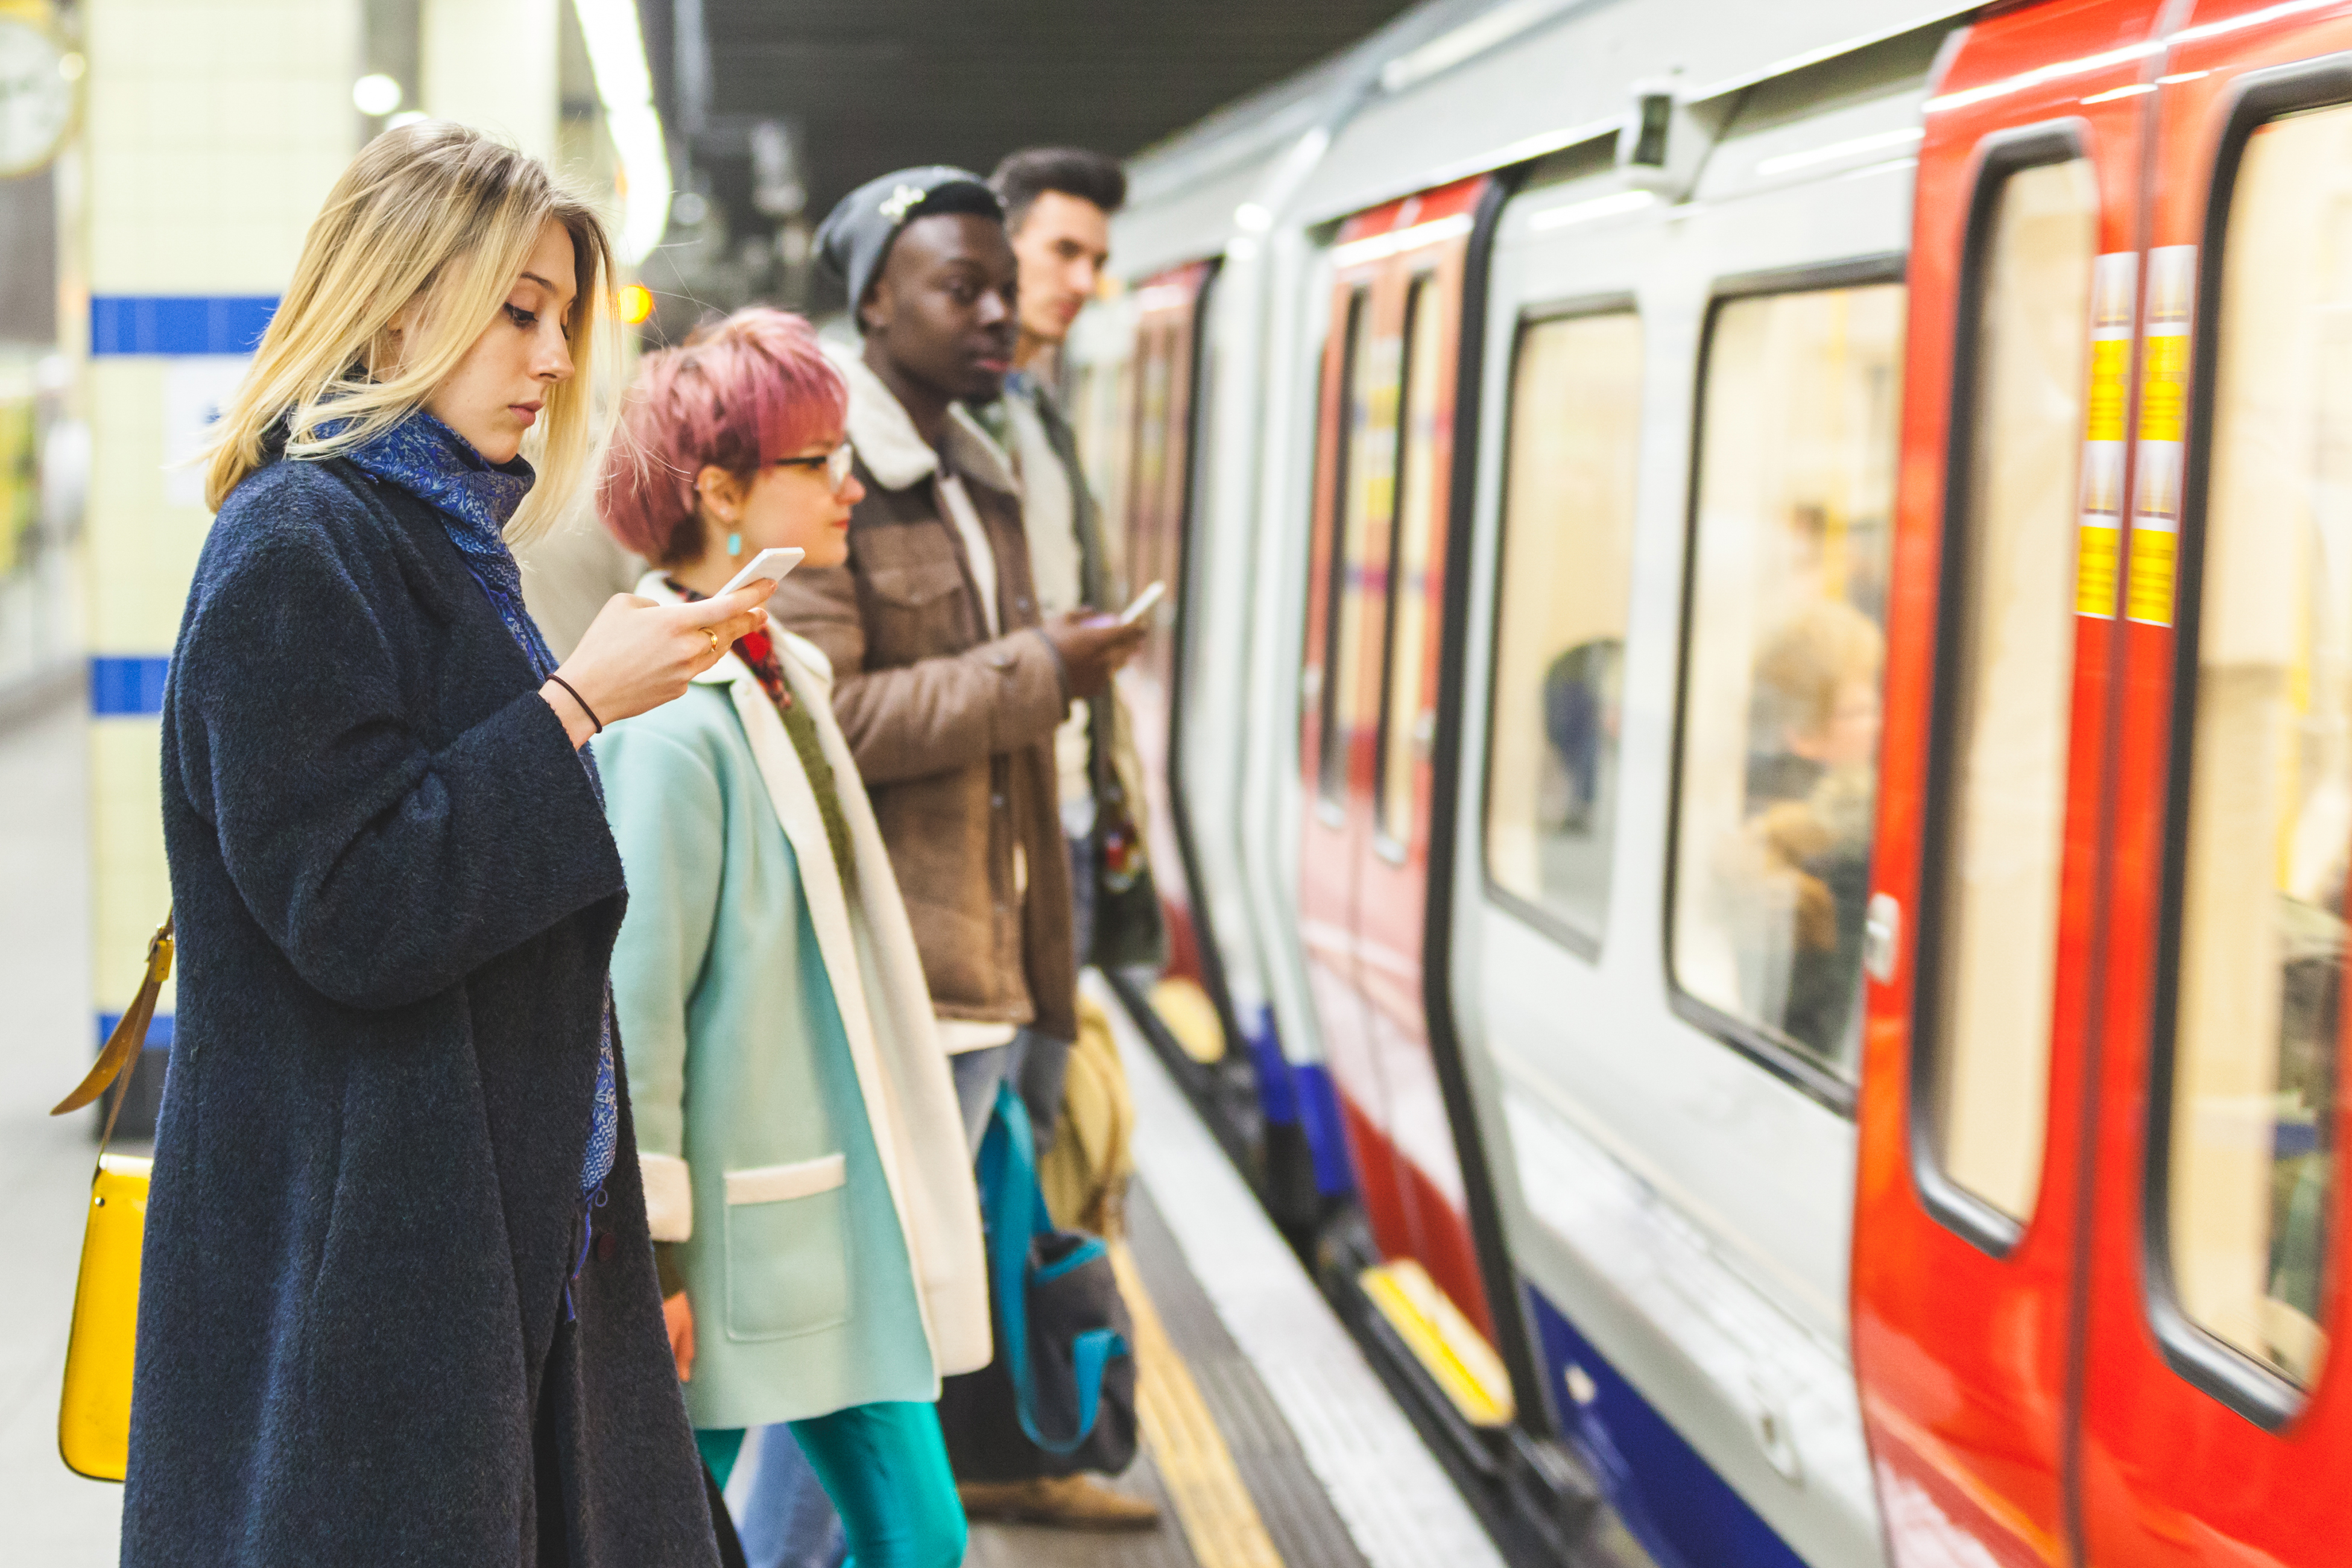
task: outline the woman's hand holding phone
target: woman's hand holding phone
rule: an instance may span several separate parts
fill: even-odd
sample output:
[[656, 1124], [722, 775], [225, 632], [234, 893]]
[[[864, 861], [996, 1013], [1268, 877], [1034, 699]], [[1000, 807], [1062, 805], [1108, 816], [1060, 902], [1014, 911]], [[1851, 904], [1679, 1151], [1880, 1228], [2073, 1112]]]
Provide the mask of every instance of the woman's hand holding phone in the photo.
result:
[[610, 599], [557, 672], [572, 689], [550, 680], [541, 690], [578, 745], [585, 743], [600, 726], [654, 709], [682, 695], [693, 678], [717, 662], [738, 638], [764, 623], [764, 605], [777, 584], [764, 577], [730, 594], [691, 603], [665, 605], [635, 595], [620, 594]]

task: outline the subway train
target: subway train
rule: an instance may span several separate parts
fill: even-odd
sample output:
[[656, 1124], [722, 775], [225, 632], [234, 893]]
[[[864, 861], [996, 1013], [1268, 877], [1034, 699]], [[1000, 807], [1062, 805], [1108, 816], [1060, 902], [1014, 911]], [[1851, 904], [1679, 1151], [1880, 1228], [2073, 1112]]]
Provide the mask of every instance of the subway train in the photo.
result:
[[1137, 158], [1108, 287], [1075, 331], [1060, 373], [1132, 584], [1169, 584], [1150, 646], [1123, 679], [1144, 776], [1144, 842], [1172, 931], [1168, 969], [1113, 980], [1459, 1474], [1527, 1538], [1570, 1551], [1599, 1496], [1659, 1565], [2335, 1564], [2352, 1550], [2352, 1383], [2328, 1352], [2347, 1328], [2338, 1079], [2352, 807], [2352, 5], [2343, 0], [1442, 0]]

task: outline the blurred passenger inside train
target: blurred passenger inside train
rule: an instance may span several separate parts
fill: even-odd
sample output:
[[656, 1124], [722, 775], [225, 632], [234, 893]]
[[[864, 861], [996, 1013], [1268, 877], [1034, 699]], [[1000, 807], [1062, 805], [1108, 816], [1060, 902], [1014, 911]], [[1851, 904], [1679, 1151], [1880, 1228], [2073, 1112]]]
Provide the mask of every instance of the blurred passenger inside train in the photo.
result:
[[1751, 695], [1746, 830], [1738, 855], [1742, 956], [1755, 1014], [1778, 1019], [1784, 1033], [1825, 1057], [1838, 1058], [1855, 1015], [1874, 810], [1885, 639], [1876, 623], [1843, 598], [1821, 598], [1797, 612], [1768, 638], [1757, 661]]
[[[973, 1177], [915, 940], [874, 812], [828, 699], [834, 671], [823, 652], [762, 616], [674, 704], [608, 728], [594, 745], [632, 896], [612, 958], [617, 1015], [635, 1068], [636, 1139], [677, 1372], [703, 1457], [724, 1483], [750, 1428], [784, 1422], [837, 1511], [858, 1568], [951, 1568], [964, 1554], [965, 1527], [935, 1408], [942, 1374], [977, 1370], [992, 1358], [986, 1279]], [[848, 391], [802, 319], [751, 308], [687, 346], [649, 355], [625, 405], [599, 489], [600, 515], [621, 544], [654, 563], [637, 591], [658, 605], [704, 604], [765, 548], [799, 547], [803, 571], [836, 571], [848, 557], [851, 510], [866, 495], [845, 434]]]
[[670, 704], [756, 620], [768, 582], [690, 605], [615, 596], [559, 665], [527, 617], [506, 541], [560, 514], [588, 465], [593, 390], [583, 377], [610, 269], [595, 207], [515, 150], [457, 125], [427, 121], [376, 137], [334, 186], [210, 450], [207, 499], [217, 510], [194, 577], [162, 716], [163, 814], [182, 960], [173, 1080], [160, 1116], [145, 1243], [121, 1558], [125, 1564], [339, 1563], [716, 1564], [714, 1523], [667, 1354], [606, 963], [625, 899], [589, 740], [598, 727]]
[[[1015, 268], [999, 198], [975, 174], [933, 165], [886, 174], [845, 196], [818, 230], [818, 255], [845, 283], [862, 342], [835, 355], [849, 384], [847, 424], [864, 495], [851, 516], [845, 563], [793, 573], [775, 601], [782, 623], [821, 648], [834, 669], [833, 701], [903, 890], [961, 1102], [968, 1149], [976, 1155], [1002, 1084], [1015, 1081], [1024, 1031], [1065, 1043], [1076, 1038], [1076, 975], [1069, 867], [1056, 797], [1054, 739], [1074, 700], [1097, 696], [1144, 634], [1076, 613], [1047, 618], [1039, 607], [1022, 519], [1021, 487], [1003, 452], [964, 407], [999, 397], [1017, 344]], [[1056, 1522], [1129, 1522], [1120, 1495], [1074, 1478]]]
[[[1109, 221], [1125, 201], [1126, 177], [1117, 160], [1089, 150], [1056, 147], [1016, 152], [1001, 163], [990, 180], [1005, 205], [1007, 230], [1019, 268], [1018, 336], [1003, 396], [972, 410], [1008, 454], [1023, 490], [1024, 525], [1040, 614], [1049, 618], [1082, 609], [1116, 611], [1124, 601], [1124, 573], [1080, 459], [1076, 435], [1055, 394], [1057, 353], [1080, 310], [1094, 298], [1108, 258]], [[1070, 850], [1076, 950], [1081, 965], [1159, 967], [1165, 960], [1165, 934], [1138, 817], [1143, 773], [1115, 681], [1090, 700], [1076, 703], [1054, 738], [1060, 818]], [[1070, 1044], [1034, 1031], [1024, 1039], [1018, 1082], [1042, 1153], [1054, 1142]]]

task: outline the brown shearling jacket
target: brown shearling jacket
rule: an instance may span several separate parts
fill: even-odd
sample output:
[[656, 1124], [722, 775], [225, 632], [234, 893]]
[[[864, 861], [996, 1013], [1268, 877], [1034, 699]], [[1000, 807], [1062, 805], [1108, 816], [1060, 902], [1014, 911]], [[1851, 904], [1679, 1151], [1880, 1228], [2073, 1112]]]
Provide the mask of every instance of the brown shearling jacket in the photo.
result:
[[1016, 482], [992, 443], [961, 415], [950, 423], [947, 454], [994, 547], [999, 635], [991, 637], [964, 544], [937, 482], [940, 462], [887, 386], [858, 360], [834, 354], [850, 384], [849, 433], [866, 494], [853, 511], [845, 565], [793, 572], [771, 604], [782, 623], [820, 647], [833, 665], [832, 706], [863, 777], [904, 897], [936, 1011], [941, 1018], [1025, 1026], [1059, 1039], [1076, 1038], [1076, 970], [1068, 858], [1059, 823], [1053, 736], [1070, 707], [1058, 654], [1039, 628]]

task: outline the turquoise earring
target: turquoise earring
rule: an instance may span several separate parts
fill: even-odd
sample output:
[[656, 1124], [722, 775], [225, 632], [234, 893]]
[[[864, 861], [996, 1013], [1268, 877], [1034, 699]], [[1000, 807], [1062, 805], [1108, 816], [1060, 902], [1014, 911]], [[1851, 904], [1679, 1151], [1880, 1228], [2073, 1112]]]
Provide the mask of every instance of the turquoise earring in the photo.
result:
[[731, 559], [740, 557], [742, 550], [740, 531], [730, 533], [727, 540], [727, 552]]

